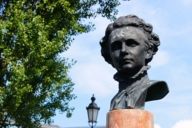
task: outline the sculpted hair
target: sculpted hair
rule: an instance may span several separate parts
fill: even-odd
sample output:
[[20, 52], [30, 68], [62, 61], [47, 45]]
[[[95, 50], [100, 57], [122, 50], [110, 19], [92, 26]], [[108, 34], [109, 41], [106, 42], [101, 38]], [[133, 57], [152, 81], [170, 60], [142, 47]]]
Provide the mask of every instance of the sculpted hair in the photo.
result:
[[147, 43], [146, 41], [147, 49], [147, 50], [151, 50], [153, 55], [148, 59], [146, 60], [146, 64], [147, 64], [152, 60], [153, 56], [158, 50], [158, 46], [160, 45], [160, 41], [158, 35], [152, 32], [153, 30], [153, 28], [151, 24], [147, 23], [142, 19], [141, 19], [134, 15], [126, 15], [128, 16], [123, 16], [118, 18], [118, 19], [114, 21], [114, 23], [109, 24], [106, 30], [105, 35], [101, 40], [100, 42], [101, 48], [101, 53], [105, 60], [106, 61], [113, 66], [112, 60], [111, 59], [108, 41], [109, 36], [112, 31], [118, 28], [129, 26], [132, 26], [141, 29], [146, 35], [148, 39]]

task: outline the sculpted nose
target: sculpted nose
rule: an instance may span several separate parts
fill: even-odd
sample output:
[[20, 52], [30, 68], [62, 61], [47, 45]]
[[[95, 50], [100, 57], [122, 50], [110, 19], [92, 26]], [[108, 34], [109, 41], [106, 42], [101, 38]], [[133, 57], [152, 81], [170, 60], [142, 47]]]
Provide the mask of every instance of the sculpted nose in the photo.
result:
[[129, 52], [128, 51], [126, 44], [124, 42], [122, 43], [121, 52], [125, 53]]

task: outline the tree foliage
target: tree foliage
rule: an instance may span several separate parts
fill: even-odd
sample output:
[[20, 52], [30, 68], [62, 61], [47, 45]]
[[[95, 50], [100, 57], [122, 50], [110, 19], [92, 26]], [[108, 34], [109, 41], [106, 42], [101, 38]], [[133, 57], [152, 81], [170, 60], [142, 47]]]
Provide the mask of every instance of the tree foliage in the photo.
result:
[[72, 93], [73, 89], [73, 84], [67, 73], [73, 62], [67, 60], [67, 58], [61, 58], [59, 54], [66, 51], [68, 48], [75, 35], [91, 31], [91, 24], [84, 24], [83, 22], [87, 19], [100, 15], [109, 19], [114, 19], [114, 17], [117, 12], [116, 8], [119, 4], [119, 0], [1, 0], [0, 3], [0, 127], [14, 126], [26, 128], [38, 128], [43, 123], [50, 123], [52, 118], [55, 114], [56, 109], [66, 113], [70, 117], [72, 109], [69, 105], [70, 101], [75, 98], [74, 94]]

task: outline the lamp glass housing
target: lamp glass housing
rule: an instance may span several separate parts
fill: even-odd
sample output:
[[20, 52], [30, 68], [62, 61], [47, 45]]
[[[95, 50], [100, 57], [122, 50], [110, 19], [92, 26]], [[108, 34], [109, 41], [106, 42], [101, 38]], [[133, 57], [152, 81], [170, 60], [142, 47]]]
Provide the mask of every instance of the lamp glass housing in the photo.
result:
[[92, 102], [90, 103], [88, 107], [86, 107], [87, 111], [88, 118], [88, 122], [91, 127], [95, 126], [97, 122], [98, 113], [100, 109], [95, 102], [95, 99], [94, 94], [91, 99]]

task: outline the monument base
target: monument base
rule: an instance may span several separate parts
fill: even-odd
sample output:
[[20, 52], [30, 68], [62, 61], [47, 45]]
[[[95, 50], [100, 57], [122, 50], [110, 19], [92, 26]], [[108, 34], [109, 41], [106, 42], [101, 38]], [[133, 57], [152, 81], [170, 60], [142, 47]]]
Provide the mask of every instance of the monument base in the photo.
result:
[[136, 109], [119, 109], [117, 110], [113, 110], [109, 112], [108, 111], [107, 118], [107, 127], [105, 128], [154, 128], [153, 119], [153, 115], [149, 112], [144, 110]]

